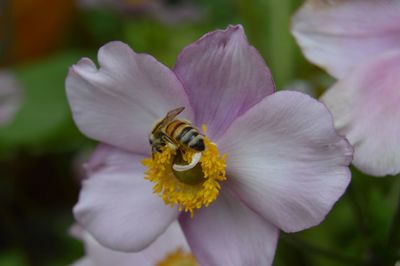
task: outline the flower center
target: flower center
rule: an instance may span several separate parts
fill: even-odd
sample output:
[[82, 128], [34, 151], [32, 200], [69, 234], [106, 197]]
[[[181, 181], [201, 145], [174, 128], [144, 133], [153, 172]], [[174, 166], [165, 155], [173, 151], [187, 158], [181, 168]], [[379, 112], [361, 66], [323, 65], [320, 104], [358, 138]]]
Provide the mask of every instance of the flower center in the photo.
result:
[[[204, 176], [202, 166], [198, 163], [202, 155], [199, 153], [192, 154], [190, 151], [182, 152], [181, 150], [177, 150], [176, 154], [173, 160], [173, 164], [172, 169], [173, 173], [177, 179], [183, 183], [190, 185], [196, 185], [202, 183], [204, 180]], [[195, 159], [194, 156], [199, 157]], [[186, 163], [191, 162], [188, 164]], [[200, 154], [200, 156], [196, 156], [199, 155]]]
[[145, 179], [155, 183], [153, 188], [153, 192], [159, 195], [167, 205], [178, 205], [180, 211], [190, 212], [193, 218], [193, 211], [204, 206], [206, 207], [210, 204], [217, 198], [221, 186], [219, 182], [226, 180], [226, 153], [222, 157], [218, 150], [217, 145], [211, 142], [208, 138], [204, 136], [204, 143], [205, 149], [201, 152], [185, 147], [181, 145], [175, 148], [170, 145], [166, 145], [161, 148], [161, 152], [155, 152], [151, 158], [144, 159], [142, 162], [148, 169], [145, 173]]
[[175, 251], [170, 253], [161, 261], [156, 264], [156, 266], [199, 266], [194, 257], [191, 253], [186, 253], [181, 249], [179, 248]]

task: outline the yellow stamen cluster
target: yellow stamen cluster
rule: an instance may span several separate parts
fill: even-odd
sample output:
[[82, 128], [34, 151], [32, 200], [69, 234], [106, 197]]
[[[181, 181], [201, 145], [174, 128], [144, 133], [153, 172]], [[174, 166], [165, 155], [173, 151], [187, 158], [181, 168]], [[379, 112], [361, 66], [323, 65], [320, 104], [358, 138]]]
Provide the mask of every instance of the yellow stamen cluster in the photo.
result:
[[[206, 207], [216, 199], [219, 193], [221, 186], [219, 182], [226, 180], [226, 154], [221, 156], [216, 145], [205, 137], [204, 139], [205, 149], [202, 153], [200, 162], [202, 176], [200, 176], [201, 182], [194, 184], [189, 184], [182, 182], [176, 177], [172, 168], [177, 151], [167, 146], [169, 145], [164, 146], [161, 153], [155, 153], [153, 158], [147, 158], [141, 162], [149, 169], [146, 172], [146, 179], [154, 183], [153, 192], [161, 196], [165, 203], [172, 206], [178, 205], [180, 211], [190, 212], [192, 217], [194, 209], [198, 209], [204, 206]], [[189, 163], [195, 151], [181, 148], [177, 152], [181, 152], [183, 160]]]
[[178, 248], [177, 250], [167, 255], [167, 257], [160, 262], [155, 265], [158, 266], [199, 266], [199, 265], [196, 261], [195, 257], [190, 253], [185, 253], [182, 249]]

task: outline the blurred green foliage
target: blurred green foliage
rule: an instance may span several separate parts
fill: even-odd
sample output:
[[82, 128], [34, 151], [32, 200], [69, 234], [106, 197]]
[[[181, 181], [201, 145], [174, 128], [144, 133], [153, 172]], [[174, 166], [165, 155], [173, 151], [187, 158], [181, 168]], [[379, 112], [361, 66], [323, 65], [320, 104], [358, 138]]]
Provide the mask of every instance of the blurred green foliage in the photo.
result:
[[[21, 265], [66, 265], [83, 255], [81, 243], [68, 236], [68, 228], [73, 222], [71, 210], [77, 199], [81, 174], [77, 167], [95, 145], [78, 131], [72, 120], [64, 89], [64, 81], [70, 66], [84, 56], [95, 59], [98, 48], [108, 41], [119, 39], [127, 43], [136, 51], [148, 53], [172, 68], [180, 50], [204, 34], [217, 28], [224, 28], [230, 24], [243, 23], [248, 39], [260, 52], [270, 67], [278, 88], [282, 88], [297, 80], [305, 80], [316, 92], [317, 97], [333, 80], [323, 72], [305, 61], [289, 32], [290, 17], [300, 4], [301, 0], [203, 0], [196, 2], [204, 13], [201, 20], [176, 24], [165, 24], [145, 14], [135, 15], [124, 14], [112, 9], [81, 10], [76, 6], [72, 24], [64, 34], [62, 45], [45, 56], [25, 62], [3, 65], [14, 70], [23, 87], [24, 97], [22, 106], [15, 118], [7, 127], [0, 128], [0, 265], [8, 266]], [[389, 177], [382, 179], [367, 177], [353, 168], [353, 181], [351, 187], [320, 226], [295, 234], [282, 234], [275, 261], [275, 266], [302, 265], [324, 265], [328, 266], [351, 265], [381, 265], [399, 255], [389, 246], [394, 241], [389, 234], [394, 231], [392, 222], [400, 191], [400, 181], [398, 177]]]
[[[68, 142], [81, 138], [75, 127], [71, 118], [69, 107], [65, 95], [64, 82], [69, 66], [73, 64], [80, 57], [78, 52], [67, 51], [61, 53], [28, 65], [20, 67], [15, 70], [17, 76], [24, 90], [23, 102], [19, 111], [9, 126], [0, 129], [0, 150], [1, 154], [8, 153], [15, 147], [24, 147], [31, 150], [47, 151], [45, 149], [64, 149], [68, 146]], [[60, 141], [63, 141], [63, 146], [57, 145]]]

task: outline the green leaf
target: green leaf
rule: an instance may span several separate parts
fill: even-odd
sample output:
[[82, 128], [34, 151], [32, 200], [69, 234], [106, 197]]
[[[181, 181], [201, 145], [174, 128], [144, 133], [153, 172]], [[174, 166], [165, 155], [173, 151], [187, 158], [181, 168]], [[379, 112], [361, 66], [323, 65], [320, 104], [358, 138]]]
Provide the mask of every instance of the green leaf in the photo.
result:
[[23, 266], [28, 265], [28, 263], [26, 257], [20, 251], [16, 250], [8, 250], [10, 251], [5, 251], [0, 253], [0, 265], [5, 266]]

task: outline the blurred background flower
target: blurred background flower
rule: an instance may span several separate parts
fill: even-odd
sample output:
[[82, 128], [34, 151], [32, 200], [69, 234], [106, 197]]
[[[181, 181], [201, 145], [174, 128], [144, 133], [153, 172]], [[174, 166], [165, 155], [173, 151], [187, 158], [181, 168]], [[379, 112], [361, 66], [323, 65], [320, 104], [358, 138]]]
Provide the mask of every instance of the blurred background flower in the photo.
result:
[[347, 137], [355, 149], [353, 164], [358, 168], [368, 174], [376, 176], [395, 175], [400, 172], [400, 110], [399, 106], [400, 96], [400, 58], [397, 54], [400, 49], [400, 2], [391, 0], [376, 1], [372, 0], [356, 1], [326, 0], [313, 0], [306, 2], [293, 18], [292, 31], [306, 57], [312, 62], [327, 70], [327, 72], [339, 80], [321, 99], [329, 107], [333, 114], [336, 127], [342, 135]]
[[117, 1], [109, 0], [80, 0], [79, 4], [82, 8], [91, 9], [103, 9], [110, 8], [122, 15], [129, 17], [149, 17], [165, 24], [174, 24], [188, 22], [194, 22], [200, 20], [204, 14], [203, 6], [192, 0], [180, 0], [176, 1], [172, 0], [115, 0]]
[[14, 74], [10, 71], [0, 70], [0, 126], [4, 126], [12, 120], [15, 115], [21, 104], [22, 98], [22, 89], [19, 83]]
[[[333, 83], [334, 79], [317, 67], [307, 62], [290, 34], [289, 25], [292, 14], [302, 5], [303, 0], [205, 0], [193, 1], [173, 0], [167, 1], [155, 0], [152, 8], [137, 8], [143, 1], [124, 2], [134, 7], [112, 7], [107, 4], [85, 6], [76, 0], [45, 1], [41, 0], [0, 0], [0, 67], [11, 72], [19, 84], [22, 94], [19, 107], [11, 119], [0, 128], [0, 265], [17, 266], [34, 265], [43, 266], [68, 265], [84, 255], [83, 243], [67, 235], [68, 227], [73, 224], [72, 209], [78, 198], [80, 171], [76, 170], [76, 162], [94, 149], [95, 144], [81, 135], [72, 121], [71, 114], [66, 100], [64, 82], [69, 67], [84, 55], [94, 59], [98, 49], [108, 41], [119, 40], [129, 44], [135, 51], [150, 53], [167, 66], [172, 67], [179, 52], [183, 47], [197, 39], [205, 33], [232, 24], [243, 24], [250, 42], [255, 46], [269, 65], [278, 89], [293, 85], [294, 80], [305, 80], [318, 96]], [[388, 237], [396, 231], [393, 222], [400, 186], [400, 178], [371, 179], [353, 169], [353, 185], [321, 225], [315, 228], [291, 235], [281, 234], [274, 265], [328, 265], [391, 265], [395, 263], [378, 263], [384, 260], [391, 261], [397, 256], [400, 236]], [[375, 18], [368, 21], [359, 21], [367, 28], [372, 28]]]

